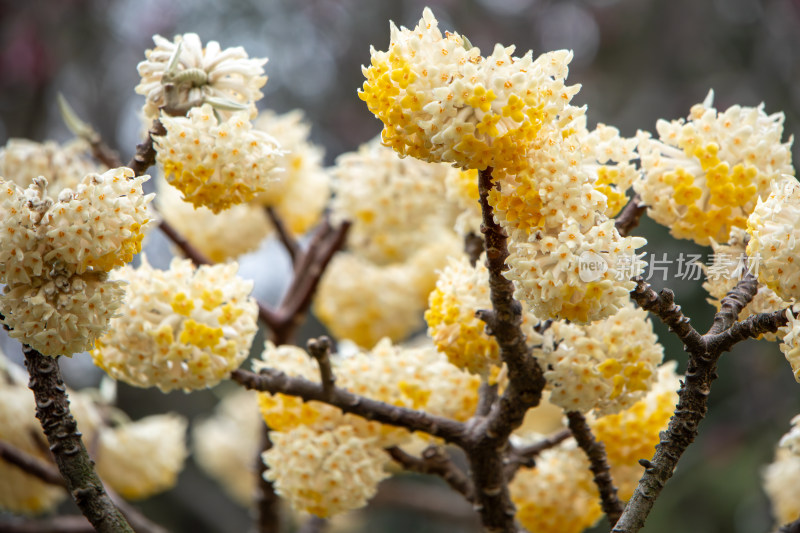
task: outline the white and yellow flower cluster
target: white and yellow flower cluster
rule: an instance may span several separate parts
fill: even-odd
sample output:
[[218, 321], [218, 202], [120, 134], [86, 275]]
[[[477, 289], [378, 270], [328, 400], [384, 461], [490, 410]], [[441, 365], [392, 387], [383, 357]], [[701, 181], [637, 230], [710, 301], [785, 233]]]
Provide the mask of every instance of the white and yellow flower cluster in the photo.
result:
[[612, 316], [583, 326], [555, 320], [545, 334], [551, 347], [537, 352], [538, 359], [545, 368], [545, 377], [551, 392], [550, 401], [568, 411], [587, 412], [591, 410], [599, 416], [618, 412], [631, 406], [650, 390], [657, 377], [657, 368], [663, 360], [663, 348], [659, 343], [646, 312], [629, 303]]
[[335, 336], [351, 340], [368, 349], [386, 335], [397, 342], [422, 326], [421, 316], [429, 293], [436, 283], [436, 270], [444, 266], [448, 257], [461, 255], [461, 240], [452, 229], [456, 213], [453, 206], [444, 201], [446, 176], [457, 171], [443, 164], [428, 163], [410, 158], [401, 159], [391, 150], [373, 141], [361, 147], [358, 152], [341, 155], [334, 169], [332, 215], [335, 220], [349, 220], [353, 223], [348, 234], [347, 251], [336, 255], [326, 271], [315, 300], [315, 313]]
[[782, 299], [793, 302], [800, 299], [800, 217], [800, 182], [791, 176], [787, 176], [771, 184], [771, 191], [765, 200], [761, 198], [747, 221], [747, 231], [751, 237], [747, 247], [747, 253], [757, 265], [758, 280], [774, 291]]
[[251, 201], [259, 193], [263, 192], [271, 181], [276, 179], [277, 158], [280, 154], [276, 140], [265, 133], [254, 129], [246, 114], [242, 112], [232, 114], [230, 118], [220, 121], [209, 104], [189, 110], [188, 117], [171, 117], [163, 113], [161, 121], [166, 130], [166, 135], [153, 137], [157, 153], [157, 161], [162, 167], [166, 180], [184, 194], [184, 200], [196, 206], [204, 206], [216, 213], [233, 205]]
[[174, 105], [201, 104], [209, 97], [228, 100], [249, 107], [251, 115], [255, 115], [254, 103], [263, 96], [260, 90], [266, 83], [263, 66], [267, 62], [267, 58], [250, 58], [242, 47], [222, 49], [217, 41], [209, 41], [204, 48], [198, 35], [193, 33], [178, 35], [171, 41], [159, 35], [153, 37], [156, 47], [145, 52], [146, 60], [139, 63], [137, 67], [141, 80], [134, 90], [147, 98], [142, 113], [151, 121], [159, 117], [159, 109], [168, 103], [165, 94], [165, 84], [170, 83], [174, 84], [178, 97], [176, 102], [169, 102]]
[[130, 261], [139, 252], [150, 215], [147, 206], [153, 195], [143, 195], [142, 184], [149, 176], [134, 177], [131, 169], [117, 168], [100, 175], [89, 174], [74, 189], [64, 188], [55, 200], [48, 195], [46, 178], [39, 177], [24, 191], [11, 183], [0, 180], [0, 212], [4, 215], [0, 223], [0, 283], [7, 284], [0, 305], [11, 335], [47, 355], [70, 355], [88, 349], [103, 332], [120, 304], [124, 292], [118, 282], [108, 280], [107, 272]]
[[669, 227], [675, 237], [693, 240], [700, 244], [709, 244], [710, 240], [725, 242], [734, 227], [743, 228], [759, 197], [765, 198], [770, 192], [771, 184], [783, 174], [794, 174], [791, 160], [790, 141], [781, 144], [784, 116], [781, 112], [767, 116], [762, 105], [756, 108], [735, 105], [721, 113], [713, 108], [713, 90], [703, 102], [692, 107], [687, 120], [659, 121], [655, 124], [660, 139], [653, 139], [649, 133], [639, 132], [639, 150], [644, 176], [633, 185], [648, 207], [648, 215], [657, 222]]
[[777, 526], [795, 521], [800, 514], [800, 485], [796, 482], [800, 474], [800, 416], [796, 416], [791, 422], [792, 426], [791, 430], [781, 439], [777, 448], [774, 461], [766, 467], [763, 473], [763, 486], [771, 502], [773, 511]]
[[257, 329], [257, 304], [250, 295], [252, 283], [236, 277], [237, 263], [232, 263], [194, 268], [190, 261], [175, 258], [166, 272], [152, 268], [145, 259], [139, 268], [126, 267], [114, 273], [114, 279], [127, 282], [127, 297], [118, 317], [113, 320], [109, 332], [97, 341], [92, 353], [95, 363], [113, 377], [135, 386], [148, 387], [156, 386], [164, 392], [176, 389], [190, 390], [213, 386], [239, 366], [246, 357]]
[[[361, 506], [373, 495], [377, 482], [384, 478], [383, 468], [390, 462], [383, 447], [408, 444], [412, 436], [407, 430], [366, 420], [357, 416], [343, 413], [337, 408], [315, 401], [305, 402], [300, 398], [278, 394], [259, 393], [259, 403], [264, 420], [273, 431], [273, 450], [265, 454], [265, 461], [270, 468], [269, 479], [275, 481], [277, 490], [297, 508], [322, 516], [326, 516]], [[371, 352], [360, 352], [348, 357], [334, 356], [332, 363], [337, 386], [363, 396], [395, 405], [424, 410], [431, 413], [463, 421], [471, 416], [477, 406], [479, 379], [455, 368], [431, 346], [408, 348], [393, 345], [385, 338]], [[261, 361], [254, 363], [255, 370], [264, 367], [276, 368], [292, 376], [319, 382], [319, 366], [304, 350], [291, 346], [275, 346], [267, 342]], [[311, 466], [324, 467], [332, 457], [345, 461], [339, 455], [343, 449], [351, 449], [354, 455], [339, 466], [327, 465], [336, 471], [323, 474], [324, 481], [331, 475], [335, 479], [339, 468], [365, 468], [361, 482], [350, 497], [343, 497], [337, 484], [331, 485], [332, 491], [321, 490], [319, 484], [320, 474], [307, 476], [299, 475], [305, 468], [287, 468], [287, 464], [296, 462], [295, 456], [312, 461]], [[321, 440], [332, 442], [321, 447]], [[309, 491], [315, 495], [309, 499]]]

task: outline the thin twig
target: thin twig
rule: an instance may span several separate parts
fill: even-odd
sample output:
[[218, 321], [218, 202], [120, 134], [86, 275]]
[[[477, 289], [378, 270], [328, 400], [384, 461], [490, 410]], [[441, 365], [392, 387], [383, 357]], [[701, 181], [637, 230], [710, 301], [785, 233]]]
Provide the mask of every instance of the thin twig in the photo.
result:
[[486, 382], [481, 382], [479, 390], [478, 405], [475, 412], [476, 415], [484, 417], [488, 415], [491, 409], [495, 404], [498, 398], [498, 388], [497, 384], [491, 385]]
[[264, 369], [258, 374], [237, 368], [231, 375], [232, 379], [246, 388], [274, 394], [279, 393], [299, 397], [307, 401], [315, 400], [324, 402], [339, 408], [346, 413], [352, 413], [368, 420], [375, 420], [379, 422], [416, 431], [422, 431], [457, 445], [463, 443], [464, 425], [459, 422], [420, 411], [393, 405], [357, 395], [335, 386], [327, 398], [321, 384], [299, 378], [291, 377], [275, 369]]
[[261, 440], [259, 451], [254, 460], [257, 474], [257, 484], [258, 488], [255, 492], [255, 507], [257, 514], [258, 531], [264, 533], [280, 532], [281, 523], [281, 502], [272, 483], [264, 477], [268, 467], [262, 458], [262, 454], [270, 450], [273, 445], [270, 436], [270, 428], [264, 423], [261, 428]]
[[130, 161], [126, 166], [132, 169], [137, 177], [142, 175], [155, 163], [156, 153], [152, 136], [162, 136], [166, 134], [166, 130], [159, 119], [154, 120], [150, 129], [144, 142], [137, 145], [135, 153]]
[[51, 463], [45, 461], [25, 452], [5, 441], [0, 440], [0, 458], [29, 474], [48, 484], [66, 487], [66, 482], [56, 467]]
[[284, 246], [291, 259], [292, 263], [294, 264], [300, 252], [300, 247], [296, 239], [292, 236], [281, 217], [277, 213], [274, 207], [268, 205], [265, 210], [270, 220], [278, 235], [279, 239]]
[[484, 250], [484, 240], [480, 235], [470, 232], [464, 238], [464, 250], [468, 257], [470, 264], [474, 267]]
[[646, 210], [647, 206], [641, 204], [641, 197], [636, 193], [615, 219], [615, 226], [622, 237], [627, 236], [639, 223], [641, 217]]
[[590, 462], [590, 469], [594, 475], [594, 481], [600, 494], [602, 508], [611, 524], [615, 524], [623, 512], [623, 507], [617, 495], [617, 489], [613, 482], [608, 463], [604, 444], [596, 440], [582, 413], [575, 411], [568, 411], [567, 415], [570, 431], [575, 438], [579, 446], [583, 450]]
[[69, 409], [69, 403], [57, 359], [43, 355], [24, 344], [23, 349], [30, 378], [29, 387], [34, 393], [36, 405], [36, 415], [39, 419], [59, 470], [67, 482], [68, 489], [81, 511], [98, 532], [118, 533], [123, 532], [133, 533], [133, 530], [107, 494], [82, 441], [76, 422]]
[[440, 446], [431, 445], [424, 450], [421, 457], [416, 457], [395, 446], [386, 449], [387, 453], [406, 470], [418, 473], [435, 475], [441, 478], [454, 490], [462, 495], [468, 501], [472, 502], [474, 498], [474, 489], [470, 480], [461, 469], [457, 467]]
[[331, 341], [327, 336], [322, 336], [316, 339], [309, 339], [306, 345], [309, 353], [317, 362], [320, 370], [320, 374], [323, 393], [326, 397], [329, 397], [335, 385], [335, 378], [332, 368], [330, 359]]
[[507, 453], [505, 469], [505, 473], [506, 477], [509, 481], [513, 479], [520, 467], [524, 467], [531, 468], [535, 467], [536, 457], [544, 451], [554, 447], [572, 436], [572, 432], [568, 429], [564, 429], [539, 441], [524, 447], [511, 447]]

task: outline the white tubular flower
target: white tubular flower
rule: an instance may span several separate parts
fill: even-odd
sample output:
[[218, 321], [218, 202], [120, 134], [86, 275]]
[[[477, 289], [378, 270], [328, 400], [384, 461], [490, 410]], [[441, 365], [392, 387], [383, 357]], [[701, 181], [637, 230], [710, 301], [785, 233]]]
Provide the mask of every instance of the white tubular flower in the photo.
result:
[[704, 102], [693, 106], [687, 121], [681, 120], [671, 121], [659, 120], [656, 125], [660, 140], [652, 139], [649, 133], [640, 132], [638, 149], [645, 175], [633, 185], [648, 207], [648, 215], [657, 222], [670, 228], [672, 235], [706, 245], [713, 239], [719, 242], [726, 240], [733, 226], [743, 228], [759, 197], [766, 197], [773, 182], [783, 174], [794, 174], [790, 153], [791, 140], [781, 144], [784, 118], [782, 113], [766, 115], [763, 104], [757, 108], [734, 106], [720, 113], [713, 106], [713, 91], [710, 91]]
[[30, 284], [7, 285], [0, 299], [0, 311], [5, 317], [4, 322], [10, 327], [9, 336], [16, 338], [45, 355], [53, 356], [64, 355], [69, 356], [91, 349], [96, 341], [107, 329], [110, 321], [122, 304], [125, 292], [122, 282], [109, 280], [107, 273], [90, 271], [80, 274], [52, 273], [45, 277], [37, 278]]
[[800, 383], [800, 304], [796, 304], [794, 307], [786, 310], [786, 315], [788, 322], [786, 326], [779, 328], [777, 335], [783, 339], [779, 347], [790, 364], [796, 380]]
[[509, 485], [512, 500], [517, 508], [516, 519], [526, 530], [542, 533], [580, 533], [595, 524], [602, 515], [598, 496], [585, 454], [573, 442], [556, 448], [546, 450], [537, 456], [535, 469], [521, 468]]
[[270, 183], [278, 177], [277, 159], [282, 153], [274, 139], [261, 131], [254, 130], [245, 113], [234, 113], [228, 119], [218, 122], [210, 105], [204, 105], [189, 111], [188, 117], [173, 117], [163, 114], [161, 120], [166, 130], [166, 135], [153, 137], [157, 154], [157, 161], [162, 167], [166, 180], [183, 193], [185, 201], [197, 206], [205, 206], [216, 213], [233, 205], [253, 200], [257, 194], [266, 190]]
[[[209, 41], [205, 49], [196, 33], [175, 36], [172, 42], [158, 35], [153, 37], [156, 47], [145, 52], [146, 60], [139, 63], [137, 67], [141, 80], [134, 90], [147, 98], [142, 112], [149, 121], [158, 118], [160, 107], [168, 103], [165, 97], [164, 83], [174, 83], [177, 90], [177, 101], [173, 105], [199, 104], [207, 97], [229, 100], [249, 107], [254, 117], [255, 113], [254, 103], [263, 96], [260, 90], [267, 81], [263, 67], [267, 58], [249, 58], [247, 52], [241, 47], [222, 49], [217, 41]], [[170, 62], [175, 59], [174, 71], [169, 72]]]
[[7, 214], [0, 222], [0, 234], [4, 235], [0, 249], [0, 281], [11, 285], [17, 283], [32, 283], [33, 278], [43, 276], [51, 269], [82, 273], [88, 270], [106, 271], [129, 262], [140, 249], [150, 215], [146, 207], [154, 195], [143, 195], [142, 184], [149, 176], [134, 177], [130, 168], [111, 169], [102, 175], [91, 174], [83, 178], [76, 189], [63, 189], [55, 201], [47, 195], [47, 180], [39, 177], [24, 191], [0, 179], [0, 211]]
[[268, 468], [263, 477], [274, 483], [278, 494], [288, 499], [294, 508], [308, 512], [320, 517], [326, 517], [364, 506], [375, 493], [379, 482], [387, 477], [384, 467], [389, 461], [389, 457], [381, 447], [375, 444], [373, 439], [358, 438], [350, 426], [341, 426], [329, 431], [315, 431], [306, 427], [300, 426], [286, 433], [272, 432], [273, 448], [261, 455]]
[[203, 470], [221, 484], [234, 501], [245, 507], [249, 507], [252, 503], [257, 477], [252, 459], [259, 450], [262, 422], [258, 412], [257, 396], [255, 392], [246, 390], [238, 390], [223, 399], [217, 406], [212, 416], [195, 424], [192, 435], [194, 458]]
[[156, 202], [161, 216], [196, 248], [213, 262], [224, 262], [257, 249], [261, 243], [273, 230], [262, 206], [252, 203], [238, 204], [216, 214], [206, 207], [196, 207], [182, 200], [179, 191], [160, 178], [157, 182], [157, 191]]
[[102, 479], [127, 500], [143, 499], [171, 488], [176, 484], [178, 475], [183, 467], [187, 452], [185, 441], [187, 422], [183, 417], [173, 414], [150, 416], [134, 422], [129, 422], [116, 427], [103, 430], [100, 434], [97, 456], [97, 470]]
[[277, 166], [285, 170], [280, 178], [265, 191], [257, 196], [253, 202], [261, 205], [273, 207], [291, 232], [295, 234], [303, 234], [318, 222], [330, 198], [331, 191], [330, 176], [322, 166], [324, 153], [323, 148], [309, 142], [310, 127], [301, 111], [297, 110], [281, 115], [268, 110], [260, 113], [254, 124], [255, 129], [266, 133], [276, 139], [284, 152], [277, 159]]
[[[714, 262], [710, 265], [702, 265], [706, 275], [706, 281], [702, 284], [711, 297], [706, 300], [719, 310], [721, 306], [721, 301], [736, 285], [743, 277], [751, 265], [757, 275], [758, 264], [747, 259], [746, 248], [749, 238], [744, 229], [733, 227], [727, 244], [719, 244], [712, 239], [711, 244], [713, 250]], [[739, 322], [754, 314], [771, 312], [786, 308], [789, 304], [782, 299], [772, 290], [760, 283], [757, 292], [748, 305], [744, 307], [738, 316]], [[774, 341], [778, 338], [775, 333], [766, 333], [761, 336], [770, 341]]]
[[61, 145], [51, 141], [39, 143], [25, 139], [9, 139], [4, 147], [0, 149], [0, 176], [15, 183], [22, 189], [32, 184], [35, 178], [43, 176], [47, 179], [49, 193], [55, 197], [64, 188], [75, 188], [87, 174], [102, 173], [105, 169], [91, 159], [90, 147], [86, 141], [77, 139]]
[[630, 279], [643, 271], [645, 264], [635, 251], [647, 242], [641, 237], [621, 237], [613, 222], [609, 219], [582, 232], [577, 222], [569, 220], [558, 233], [537, 230], [525, 241], [510, 241], [509, 269], [504, 275], [515, 283], [515, 297], [529, 305], [533, 315], [542, 320], [551, 318], [566, 319], [576, 323], [586, 323], [613, 315], [629, 301], [629, 293], [635, 285]]
[[663, 347], [659, 344], [646, 311], [637, 308], [629, 302], [611, 317], [583, 326], [558, 321], [554, 322], [544, 335], [557, 347], [553, 350], [543, 350], [539, 357], [545, 368], [545, 377], [552, 392], [550, 401], [568, 411], [588, 412], [593, 409], [599, 415], [611, 414], [630, 407], [650, 389], [657, 376], [656, 370], [663, 358]]
[[572, 56], [570, 51], [558, 51], [545, 54], [534, 60], [530, 51], [520, 58], [512, 56], [515, 47], [495, 46], [492, 55], [485, 57], [463, 37], [456, 33], [442, 35], [432, 11], [426, 7], [417, 26], [412, 30], [391, 25], [391, 41], [387, 53], [371, 49], [371, 67], [361, 67], [366, 79], [359, 96], [384, 124], [383, 141], [399, 153], [428, 161], [453, 163], [463, 168], [483, 169], [489, 166], [507, 169], [509, 173], [516, 173], [527, 165], [523, 153], [518, 147], [529, 145], [543, 124], [553, 119], [567, 106], [579, 87], [565, 85], [567, 66]]
[[760, 199], [747, 221], [747, 231], [751, 237], [746, 252], [757, 265], [757, 274], [759, 281], [774, 291], [778, 296], [787, 301], [794, 301], [800, 298], [800, 183], [793, 177], [787, 176], [781, 180], [772, 184], [772, 190], [766, 200]]
[[775, 460], [763, 470], [763, 486], [771, 502], [774, 516], [778, 526], [795, 521], [800, 513], [800, 485], [796, 482], [800, 476], [800, 447], [797, 442], [800, 438], [800, 416], [796, 416], [791, 422], [793, 427], [780, 441], [776, 451]]
[[603, 213], [609, 217], [615, 217], [628, 202], [627, 192], [639, 176], [639, 171], [636, 165], [632, 162], [639, 157], [635, 150], [638, 144], [638, 139], [621, 137], [618, 129], [604, 124], [598, 124], [595, 130], [584, 132], [581, 136], [581, 149], [583, 153], [584, 170], [592, 176], [593, 187], [599, 192], [606, 196], [607, 209]]
[[445, 194], [445, 180], [448, 175], [459, 171], [443, 164], [428, 163], [411, 158], [401, 158], [392, 150], [383, 146], [376, 139], [359, 147], [358, 151], [340, 155], [332, 171], [334, 195], [331, 207], [334, 220], [349, 220], [353, 223], [348, 234], [348, 249], [378, 265], [401, 262], [429, 242], [431, 232], [453, 228], [455, 208], [442, 201]]
[[236, 277], [237, 263], [202, 266], [195, 270], [190, 261], [175, 258], [167, 271], [153, 269], [144, 258], [138, 270], [128, 266], [113, 273], [114, 278], [128, 282], [126, 301], [117, 318], [112, 320], [109, 332], [97, 341], [92, 353], [95, 363], [115, 378], [138, 387], [156, 386], [165, 392], [175, 389], [189, 390], [210, 387], [227, 377], [247, 356], [256, 330], [257, 304], [250, 295], [253, 283]]

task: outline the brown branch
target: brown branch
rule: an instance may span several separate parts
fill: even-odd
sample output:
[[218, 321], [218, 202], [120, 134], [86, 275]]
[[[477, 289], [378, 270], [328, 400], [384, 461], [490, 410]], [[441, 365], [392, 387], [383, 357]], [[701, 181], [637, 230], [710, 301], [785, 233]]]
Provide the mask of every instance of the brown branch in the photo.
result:
[[331, 341], [327, 336], [322, 336], [317, 339], [309, 339], [306, 346], [309, 353], [317, 362], [320, 370], [320, 374], [323, 393], [326, 397], [329, 397], [335, 385], [335, 378], [332, 368], [330, 359]]
[[0, 458], [44, 482], [53, 485], [66, 486], [66, 482], [58, 470], [53, 464], [40, 459], [30, 454], [25, 452], [5, 441], [0, 440]]
[[475, 413], [478, 416], [484, 417], [488, 415], [491, 409], [495, 404], [498, 398], [498, 384], [492, 385], [486, 382], [481, 382], [479, 390], [478, 404]]
[[666, 431], [661, 433], [661, 440], [652, 459], [639, 461], [645, 468], [645, 472], [619, 520], [612, 529], [613, 533], [633, 533], [641, 529], [663, 487], [671, 477], [681, 456], [697, 436], [699, 424], [705, 416], [712, 382], [717, 378], [716, 368], [720, 355], [739, 340], [743, 340], [766, 326], [777, 328], [781, 320], [775, 313], [759, 315], [740, 323], [732, 324], [741, 309], [750, 302], [758, 287], [752, 276], [746, 275], [726, 296], [709, 332], [702, 336], [689, 325], [689, 321], [674, 303], [673, 293], [665, 289], [658, 295], [639, 277], [636, 288], [630, 294], [642, 307], [656, 314], [684, 343], [684, 349], [689, 355], [687, 370], [679, 392], [679, 401]]
[[300, 378], [293, 378], [275, 369], [263, 369], [259, 374], [239, 369], [230, 374], [232, 379], [246, 388], [273, 394], [280, 393], [301, 398], [306, 401], [320, 401], [339, 408], [344, 412], [354, 414], [366, 419], [416, 431], [421, 431], [440, 438], [448, 442], [458, 445], [463, 444], [464, 432], [464, 425], [459, 422], [417, 410], [396, 406], [354, 394], [338, 387], [334, 387], [329, 396], [325, 395], [322, 385]]
[[421, 457], [416, 457], [395, 446], [386, 449], [387, 453], [406, 470], [417, 473], [435, 475], [441, 478], [454, 490], [463, 496], [469, 502], [474, 501], [474, 489], [470, 480], [455, 464], [447, 455], [441, 447], [432, 444], [424, 450]]
[[12, 520], [0, 522], [0, 533], [94, 533], [95, 529], [87, 520], [84, 516], [74, 515], [66, 515], [62, 516], [55, 516], [49, 519], [33, 520]]
[[484, 250], [484, 240], [480, 235], [470, 232], [464, 238], [464, 250], [468, 257], [470, 264], [474, 267]]
[[257, 514], [258, 531], [264, 533], [276, 533], [280, 531], [281, 521], [281, 503], [272, 483], [263, 476], [269, 468], [262, 458], [262, 454], [270, 450], [273, 445], [270, 436], [270, 429], [265, 423], [261, 429], [261, 441], [259, 451], [255, 457], [258, 489], [255, 493], [255, 507]]
[[537, 442], [527, 446], [521, 447], [511, 447], [506, 457], [505, 472], [506, 477], [509, 481], [513, 479], [520, 467], [534, 468], [536, 457], [544, 451], [554, 447], [572, 436], [572, 432], [568, 429], [564, 429]]
[[602, 508], [611, 524], [615, 524], [623, 512], [623, 507], [617, 495], [617, 490], [611, 475], [604, 444], [596, 440], [582, 413], [575, 411], [568, 411], [567, 415], [569, 427], [579, 446], [585, 453], [590, 462], [590, 469], [594, 475], [594, 481], [600, 494]]
[[719, 334], [708, 336], [708, 343], [712, 350], [722, 353], [728, 351], [736, 344], [750, 338], [756, 338], [766, 333], [775, 333], [781, 327], [787, 325], [788, 321], [786, 310], [780, 310], [769, 313], [764, 313], [752, 315], [743, 321], [734, 323], [731, 327]]
[[630, 231], [634, 229], [639, 223], [641, 217], [646, 210], [647, 206], [641, 204], [641, 197], [636, 193], [618, 215], [615, 220], [615, 226], [622, 237], [629, 235]]
[[39, 419], [59, 470], [67, 482], [68, 490], [84, 515], [99, 533], [132, 532], [134, 531], [110, 499], [95, 471], [77, 428], [77, 424], [69, 409], [69, 402], [57, 359], [43, 355], [24, 344], [23, 349], [30, 378], [29, 387], [34, 393], [36, 405], [36, 415]]
[[166, 130], [160, 120], [154, 120], [148, 133], [147, 138], [144, 142], [137, 145], [135, 153], [130, 161], [126, 166], [132, 169], [137, 177], [142, 175], [155, 163], [156, 153], [152, 136], [162, 136], [166, 134]]
[[291, 234], [283, 221], [272, 206], [265, 207], [265, 210], [269, 219], [276, 231], [280, 240], [290, 257], [293, 264], [295, 263], [301, 250], [298, 242]]

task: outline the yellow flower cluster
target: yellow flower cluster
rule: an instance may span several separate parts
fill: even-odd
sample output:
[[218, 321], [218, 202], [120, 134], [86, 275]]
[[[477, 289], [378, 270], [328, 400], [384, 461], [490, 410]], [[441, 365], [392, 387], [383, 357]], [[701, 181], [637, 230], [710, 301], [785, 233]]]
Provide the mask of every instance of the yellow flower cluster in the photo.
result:
[[92, 355], [96, 364], [115, 378], [140, 387], [158, 386], [164, 392], [176, 389], [190, 390], [213, 386], [223, 379], [246, 358], [256, 330], [257, 304], [249, 295], [253, 284], [236, 277], [237, 263], [203, 266], [195, 270], [190, 261], [175, 258], [167, 271], [154, 269], [144, 260], [139, 268], [126, 267], [116, 272], [114, 278], [128, 282], [126, 300], [119, 316], [112, 320], [110, 331], [96, 342]]
[[[146, 59], [138, 64], [137, 69], [141, 80], [134, 90], [147, 98], [142, 112], [147, 120], [151, 121], [159, 117], [159, 108], [168, 103], [165, 94], [165, 84], [172, 83], [178, 95], [174, 105], [201, 104], [206, 97], [229, 100], [235, 103], [248, 106], [250, 114], [255, 115], [255, 102], [263, 96], [259, 89], [265, 85], [267, 78], [264, 74], [263, 65], [267, 62], [266, 58], [250, 58], [242, 46], [222, 50], [218, 42], [210, 40], [204, 48], [198, 35], [193, 33], [178, 35], [171, 41], [159, 35], [153, 37], [156, 47], [145, 52]], [[168, 72], [173, 55], [175, 61], [174, 72]], [[227, 117], [226, 111], [221, 108], [220, 113]]]
[[526, 530], [541, 533], [580, 533], [595, 524], [602, 516], [597, 490], [594, 484], [588, 462], [582, 450], [578, 449], [573, 441], [565, 445], [545, 451], [537, 456], [535, 468], [521, 468], [509, 485], [512, 500], [517, 508], [516, 519]]
[[252, 503], [257, 478], [253, 458], [260, 449], [262, 422], [258, 409], [257, 394], [252, 391], [240, 389], [226, 397], [218, 404], [212, 416], [194, 424], [193, 431], [193, 457], [201, 468], [221, 485], [234, 500], [242, 506], [249, 507]]
[[162, 167], [166, 180], [183, 193], [185, 201], [197, 206], [204, 206], [216, 213], [233, 205], [251, 201], [275, 179], [278, 171], [277, 158], [281, 153], [275, 140], [264, 132], [254, 130], [245, 112], [234, 113], [226, 120], [217, 120], [211, 106], [207, 104], [190, 110], [187, 117], [172, 117], [162, 113], [161, 120], [166, 130], [166, 135], [153, 137], [158, 162]]
[[649, 133], [640, 132], [638, 149], [645, 176], [633, 185], [649, 208], [647, 214], [657, 222], [669, 227], [674, 237], [690, 239], [705, 246], [712, 239], [724, 243], [733, 227], [743, 228], [759, 197], [767, 197], [773, 182], [782, 174], [794, 174], [790, 150], [791, 140], [781, 144], [784, 117], [781, 113], [766, 115], [762, 105], [757, 108], [734, 106], [720, 113], [713, 106], [713, 91], [710, 91], [705, 101], [692, 107], [687, 121], [679, 120], [668, 122], [660, 119], [656, 125], [660, 140], [653, 139]]
[[5, 146], [0, 149], [0, 175], [24, 189], [32, 184], [37, 177], [44, 176], [48, 182], [48, 193], [55, 197], [64, 188], [75, 189], [86, 174], [101, 173], [106, 170], [92, 160], [88, 143], [80, 138], [62, 145], [49, 141], [41, 143], [19, 138], [8, 140]]
[[359, 148], [359, 152], [341, 155], [334, 170], [336, 195], [332, 207], [333, 219], [338, 220], [352, 220], [352, 225], [348, 235], [348, 252], [337, 254], [323, 276], [315, 301], [315, 313], [335, 336], [352, 340], [362, 347], [370, 347], [386, 335], [396, 342], [402, 340], [422, 325], [422, 314], [429, 294], [436, 282], [436, 271], [444, 267], [448, 257], [462, 255], [463, 242], [452, 229], [456, 210], [444, 201], [446, 176], [456, 171], [444, 165], [423, 162], [410, 158], [402, 159], [389, 149], [373, 141]]
[[593, 410], [599, 416], [618, 412], [633, 405], [651, 388], [657, 377], [657, 368], [663, 358], [663, 349], [654, 333], [646, 311], [637, 308], [629, 302], [611, 317], [582, 326], [561, 321], [555, 321], [544, 335], [556, 349], [545, 349], [537, 356], [546, 369], [545, 374], [551, 393], [550, 401], [568, 411], [586, 412]]
[[277, 140], [283, 151], [276, 157], [276, 165], [284, 170], [280, 178], [254, 199], [254, 204], [273, 207], [286, 225], [288, 230], [295, 234], [303, 234], [318, 222], [329, 201], [331, 192], [330, 175], [322, 166], [324, 153], [323, 148], [309, 142], [310, 128], [301, 111], [294, 111], [280, 115], [267, 110], [260, 113], [254, 124], [254, 129], [264, 132]]
[[171, 488], [176, 484], [178, 475], [182, 469], [187, 453], [185, 438], [187, 423], [185, 419], [175, 414], [149, 416], [139, 420], [122, 424], [114, 428], [108, 428], [101, 432], [99, 440], [96, 460], [98, 473], [105, 482], [126, 499], [143, 499]]
[[[706, 300], [719, 310], [721, 306], [721, 301], [737, 284], [751, 267], [756, 275], [758, 270], [758, 263], [751, 260], [746, 256], [746, 248], [749, 238], [744, 229], [733, 227], [727, 244], [719, 244], [711, 238], [710, 243], [712, 247], [714, 259], [712, 265], [702, 265], [707, 278], [702, 287], [708, 291], [710, 297]], [[743, 308], [738, 317], [740, 321], [754, 314], [776, 311], [787, 307], [788, 303], [782, 299], [771, 289], [760, 283], [758, 289], [752, 300]], [[777, 339], [776, 333], [765, 333], [762, 337], [768, 340], [773, 341]]]
[[287, 432], [274, 432], [270, 435], [274, 446], [262, 455], [264, 462], [269, 468], [264, 474], [265, 478], [274, 482], [277, 493], [288, 500], [295, 509], [302, 510], [323, 518], [361, 507], [376, 493], [378, 483], [389, 475], [383, 468], [390, 461], [389, 457], [373, 438], [363, 438], [351, 426], [342, 425], [329, 430], [315, 430], [305, 426], [299, 426]]
[[150, 216], [147, 206], [153, 195], [143, 195], [142, 184], [149, 176], [135, 177], [129, 168], [117, 168], [100, 175], [89, 174], [73, 189], [63, 188], [55, 201], [47, 195], [47, 180], [40, 176], [24, 191], [0, 178], [0, 212], [4, 215], [0, 221], [0, 283], [6, 283], [5, 293], [0, 298], [0, 310], [5, 316], [12, 335], [46, 355], [70, 355], [88, 349], [103, 331], [121, 302], [123, 291], [118, 282], [108, 281], [107, 272], [130, 261], [139, 251]]
[[800, 298], [800, 230], [800, 182], [792, 177], [788, 176], [771, 184], [771, 191], [766, 200], [760, 199], [747, 221], [747, 231], [751, 237], [747, 247], [747, 253], [757, 265], [757, 274], [759, 281], [774, 291], [781, 298], [787, 301], [795, 301]]
[[567, 87], [564, 82], [572, 53], [565, 51], [547, 53], [534, 60], [530, 51], [521, 58], [511, 56], [515, 48], [496, 45], [492, 54], [485, 57], [463, 37], [454, 32], [442, 35], [432, 11], [426, 7], [417, 26], [412, 30], [391, 25], [391, 40], [387, 53], [371, 49], [371, 65], [362, 69], [366, 78], [359, 96], [384, 124], [383, 141], [401, 154], [433, 162], [448, 162], [464, 168], [483, 169], [489, 166], [517, 173], [528, 164], [519, 147], [528, 145], [535, 137], [542, 125], [560, 113], [578, 90], [578, 86]]
[[486, 333], [485, 328], [486, 324], [474, 315], [478, 309], [492, 309], [489, 292], [488, 271], [483, 257], [473, 268], [465, 257], [459, 260], [451, 259], [447, 267], [441, 272], [434, 291], [430, 292], [428, 309], [424, 314], [428, 327], [428, 333], [439, 351], [446, 355], [450, 363], [469, 372], [487, 378], [492, 368], [501, 366], [498, 344], [494, 338]]
[[800, 416], [796, 416], [792, 421], [792, 428], [780, 441], [776, 451], [775, 460], [763, 470], [763, 479], [764, 489], [770, 499], [774, 515], [778, 526], [795, 521], [800, 514], [800, 486], [797, 482], [800, 471]]
[[677, 364], [670, 361], [657, 369], [655, 382], [645, 397], [619, 413], [606, 415], [589, 423], [596, 438], [604, 444], [612, 476], [619, 491], [619, 498], [629, 500], [642, 474], [642, 469], [639, 460], [652, 458], [656, 446], [660, 441], [660, 432], [666, 429], [670, 418], [674, 412], [680, 386], [680, 381], [675, 371]]

